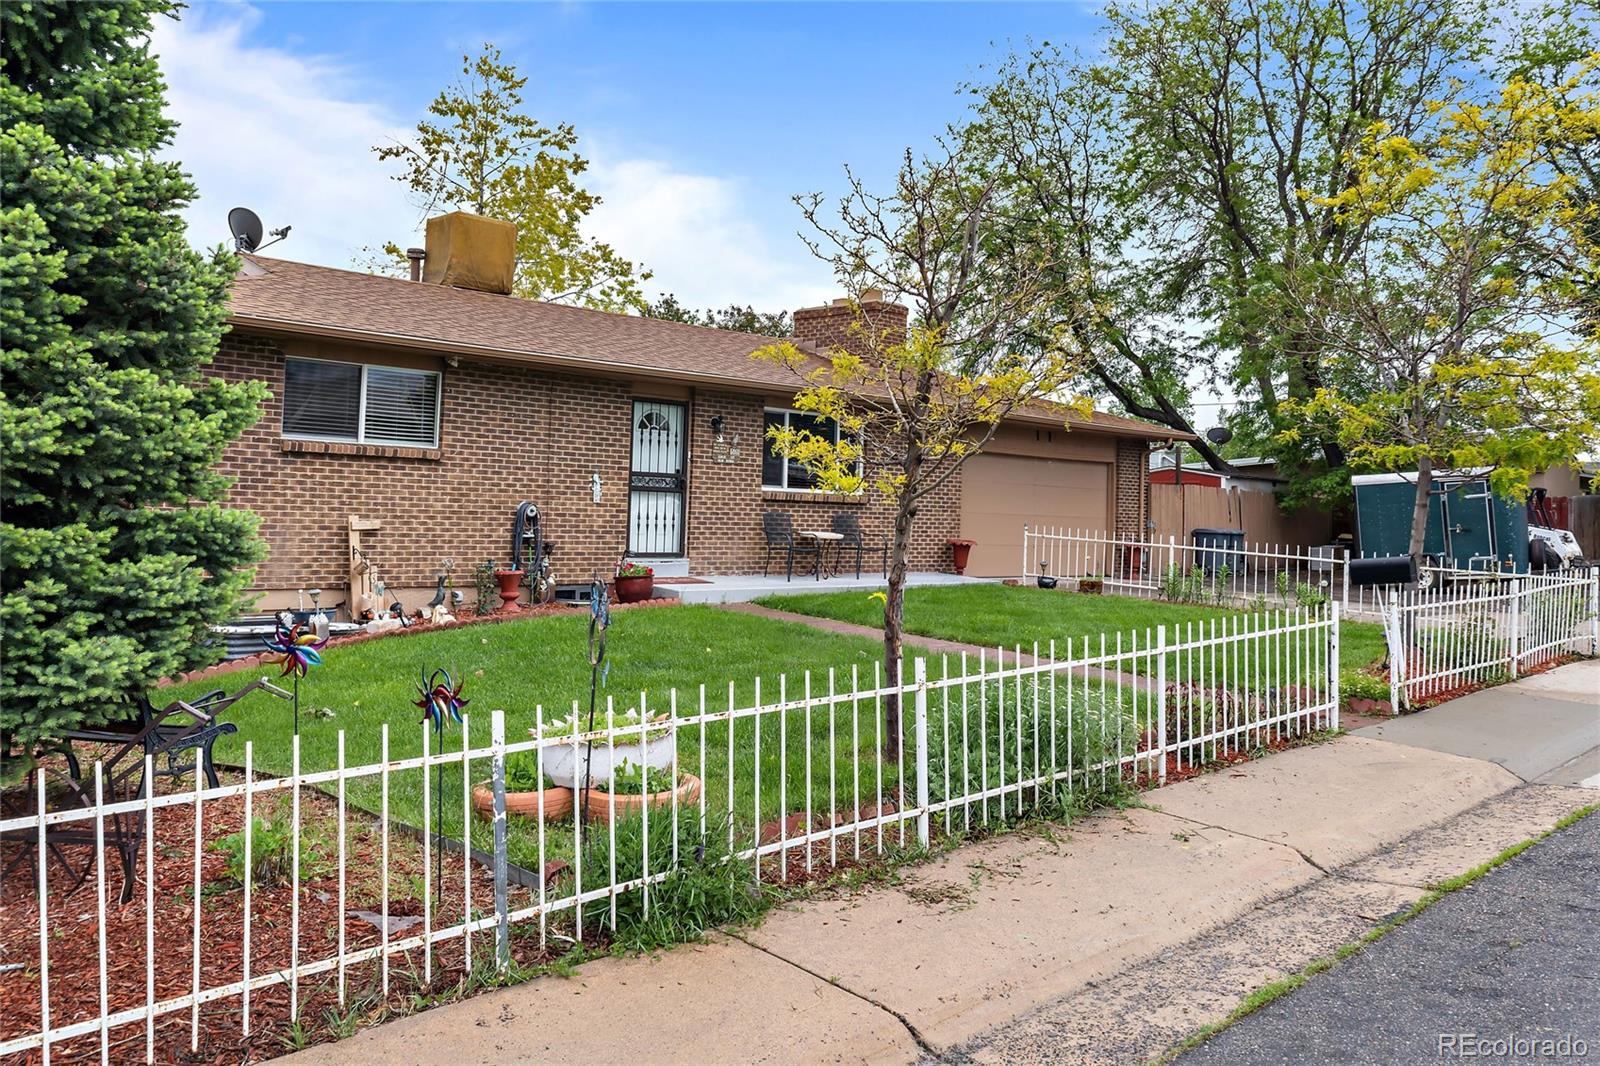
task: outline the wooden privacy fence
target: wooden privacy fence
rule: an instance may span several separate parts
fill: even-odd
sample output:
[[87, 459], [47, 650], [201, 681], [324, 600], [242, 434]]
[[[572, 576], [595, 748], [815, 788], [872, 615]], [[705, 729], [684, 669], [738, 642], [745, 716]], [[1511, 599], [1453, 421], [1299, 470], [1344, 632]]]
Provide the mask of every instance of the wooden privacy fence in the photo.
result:
[[1198, 528], [1243, 529], [1250, 543], [1302, 548], [1330, 543], [1332, 534], [1332, 518], [1327, 512], [1306, 508], [1286, 515], [1281, 509], [1273, 493], [1203, 485], [1178, 485], [1152, 484], [1150, 505], [1153, 540], [1161, 541], [1171, 537], [1186, 543], [1191, 529]]
[[1568, 528], [1577, 540], [1586, 559], [1600, 558], [1600, 495], [1581, 495], [1567, 498], [1568, 510]]

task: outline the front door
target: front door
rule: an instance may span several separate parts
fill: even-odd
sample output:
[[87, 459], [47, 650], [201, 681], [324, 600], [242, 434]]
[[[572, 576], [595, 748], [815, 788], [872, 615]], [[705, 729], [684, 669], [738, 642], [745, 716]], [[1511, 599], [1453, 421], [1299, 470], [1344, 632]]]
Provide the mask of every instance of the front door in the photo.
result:
[[658, 401], [635, 400], [633, 406], [629, 509], [629, 554], [636, 556], [677, 556], [682, 554], [685, 505], [686, 406], [682, 404]]

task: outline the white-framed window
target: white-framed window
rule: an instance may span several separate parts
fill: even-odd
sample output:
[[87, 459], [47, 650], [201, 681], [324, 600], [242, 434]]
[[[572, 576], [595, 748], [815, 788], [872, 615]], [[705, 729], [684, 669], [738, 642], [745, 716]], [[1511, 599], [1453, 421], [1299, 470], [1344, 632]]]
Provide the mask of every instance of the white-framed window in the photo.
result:
[[282, 435], [286, 438], [433, 448], [438, 446], [441, 384], [440, 372], [357, 363], [293, 357], [286, 359], [283, 395]]
[[813, 414], [789, 409], [768, 408], [764, 409], [762, 487], [766, 489], [801, 491], [814, 491], [818, 489], [816, 476], [797, 461], [779, 454], [774, 443], [766, 434], [771, 427], [809, 431], [838, 444], [840, 439], [840, 427], [836, 421]]

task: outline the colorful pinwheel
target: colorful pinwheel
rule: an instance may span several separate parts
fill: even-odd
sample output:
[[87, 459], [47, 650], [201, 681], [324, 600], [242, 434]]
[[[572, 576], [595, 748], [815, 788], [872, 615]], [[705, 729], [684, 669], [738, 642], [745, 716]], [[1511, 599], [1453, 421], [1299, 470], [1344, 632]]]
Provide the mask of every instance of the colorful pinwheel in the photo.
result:
[[459, 725], [463, 720], [461, 712], [471, 701], [460, 698], [465, 682], [455, 683], [447, 670], [437, 669], [430, 675], [424, 675], [418, 689], [420, 698], [414, 704], [425, 712], [422, 722], [432, 721], [435, 732], [442, 732], [447, 716]]
[[273, 638], [264, 641], [266, 648], [276, 654], [275, 663], [283, 664], [282, 677], [305, 678], [311, 667], [323, 665], [320, 650], [327, 642], [298, 622], [287, 626], [280, 621], [277, 626]]

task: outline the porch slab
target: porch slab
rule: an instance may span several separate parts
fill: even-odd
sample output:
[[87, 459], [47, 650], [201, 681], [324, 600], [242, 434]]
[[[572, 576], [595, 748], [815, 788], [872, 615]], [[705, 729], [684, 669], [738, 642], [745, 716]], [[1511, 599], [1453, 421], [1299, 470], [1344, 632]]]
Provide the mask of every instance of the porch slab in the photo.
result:
[[[858, 579], [852, 571], [820, 580], [813, 576], [796, 574], [792, 580], [786, 580], [784, 574], [697, 577], [690, 583], [677, 584], [657, 582], [655, 592], [656, 596], [675, 598], [686, 604], [715, 604], [748, 602], [762, 597], [820, 592], [869, 591], [886, 587], [882, 573], [864, 571]], [[910, 574], [907, 578], [907, 587], [988, 583], [1000, 580], [969, 577], [953, 574], [927, 572]]]

